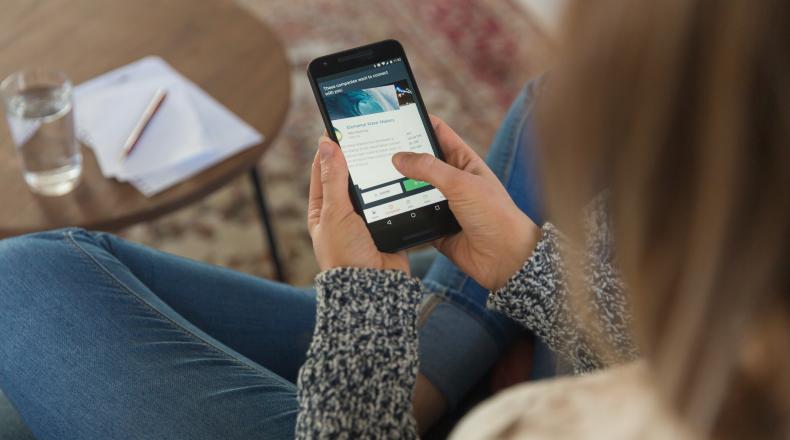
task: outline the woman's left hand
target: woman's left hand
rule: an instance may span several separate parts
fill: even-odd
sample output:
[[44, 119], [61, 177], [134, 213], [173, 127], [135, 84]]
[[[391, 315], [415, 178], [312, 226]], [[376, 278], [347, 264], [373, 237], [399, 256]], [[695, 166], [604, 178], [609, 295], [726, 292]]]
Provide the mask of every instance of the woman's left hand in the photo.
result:
[[397, 269], [409, 273], [409, 266], [405, 251], [394, 254], [380, 252], [376, 247], [363, 219], [354, 210], [348, 190], [348, 168], [340, 147], [325, 135], [319, 139], [319, 150], [312, 165], [307, 220], [309, 233], [312, 239], [314, 251], [321, 270], [339, 267], [355, 267], [381, 269]]

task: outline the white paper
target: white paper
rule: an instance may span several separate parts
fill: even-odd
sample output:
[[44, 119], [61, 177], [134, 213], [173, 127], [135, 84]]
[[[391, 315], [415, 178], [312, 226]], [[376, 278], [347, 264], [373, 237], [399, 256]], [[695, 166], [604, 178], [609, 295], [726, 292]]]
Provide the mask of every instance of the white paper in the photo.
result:
[[[93, 149], [103, 174], [121, 181], [128, 181], [144, 194], [150, 196], [174, 185], [244, 149], [260, 143], [263, 136], [194, 84], [179, 74], [159, 57], [148, 57], [83, 83], [75, 89], [75, 115], [80, 139]], [[158, 87], [167, 89], [167, 96], [141, 137], [133, 152], [124, 160], [121, 156], [124, 143]]]
[[140, 192], [149, 197], [190, 177], [211, 166], [224, 157], [214, 152], [210, 152], [195, 156], [176, 165], [168, 169], [154, 172], [134, 177], [129, 182]]

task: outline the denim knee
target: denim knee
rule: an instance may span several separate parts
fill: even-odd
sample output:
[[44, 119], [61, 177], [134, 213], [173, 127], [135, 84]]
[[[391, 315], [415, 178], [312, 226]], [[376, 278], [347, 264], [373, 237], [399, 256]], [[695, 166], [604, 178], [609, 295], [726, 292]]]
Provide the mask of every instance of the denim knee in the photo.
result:
[[69, 260], [75, 256], [73, 245], [69, 245], [71, 238], [81, 238], [96, 242], [95, 237], [97, 233], [89, 232], [82, 229], [71, 227], [33, 233], [4, 239], [0, 241], [0, 293], [6, 295], [10, 294], [14, 285], [24, 284], [33, 285], [48, 271], [58, 270], [67, 271], [74, 269]]
[[31, 263], [34, 263], [37, 256], [45, 255], [54, 246], [61, 246], [66, 233], [74, 228], [59, 229], [33, 233], [7, 238], [0, 241], [0, 270], [4, 271], [10, 268], [17, 267]]
[[0, 240], [0, 258], [5, 255], [21, 251], [25, 254], [36, 254], [42, 252], [46, 252], [50, 246], [58, 246], [63, 244], [62, 241], [70, 236], [82, 240], [87, 240], [106, 248], [110, 245], [110, 240], [115, 237], [111, 233], [90, 231], [77, 227], [66, 227], [62, 228], [38, 232], [30, 233]]

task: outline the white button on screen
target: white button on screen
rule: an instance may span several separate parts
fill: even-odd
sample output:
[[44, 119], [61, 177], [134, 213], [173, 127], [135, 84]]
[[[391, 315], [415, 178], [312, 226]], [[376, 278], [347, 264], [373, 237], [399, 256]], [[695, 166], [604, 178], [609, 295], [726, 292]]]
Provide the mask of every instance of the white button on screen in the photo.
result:
[[400, 183], [396, 183], [380, 188], [361, 193], [363, 201], [367, 204], [389, 197], [397, 195], [403, 193]]

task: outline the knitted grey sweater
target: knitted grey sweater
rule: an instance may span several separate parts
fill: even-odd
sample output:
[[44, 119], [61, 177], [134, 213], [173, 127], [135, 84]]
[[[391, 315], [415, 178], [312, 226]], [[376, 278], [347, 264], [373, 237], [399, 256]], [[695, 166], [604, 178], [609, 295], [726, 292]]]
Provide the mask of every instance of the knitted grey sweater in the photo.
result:
[[[296, 438], [418, 438], [416, 425], [411, 413], [411, 397], [418, 369], [416, 321], [420, 302], [426, 290], [419, 280], [399, 271], [352, 268], [337, 268], [320, 273], [316, 280], [318, 295], [317, 321], [313, 339], [298, 379], [299, 412], [296, 429]], [[572, 362], [577, 372], [586, 372], [619, 360], [633, 359], [637, 355], [628, 334], [629, 315], [622, 285], [613, 267], [608, 224], [600, 211], [593, 210], [588, 226], [588, 243], [585, 273], [593, 300], [585, 302], [595, 317], [593, 325], [580, 326], [572, 311], [564, 277], [565, 270], [559, 251], [563, 238], [551, 224], [544, 226], [544, 234], [531, 257], [504, 287], [489, 296], [488, 306], [500, 310], [545, 340], [552, 349]], [[607, 357], [597, 354], [592, 343], [603, 340], [618, 349]]]

